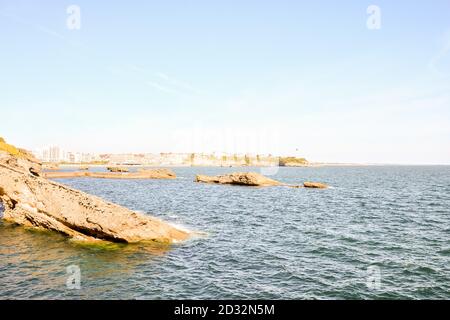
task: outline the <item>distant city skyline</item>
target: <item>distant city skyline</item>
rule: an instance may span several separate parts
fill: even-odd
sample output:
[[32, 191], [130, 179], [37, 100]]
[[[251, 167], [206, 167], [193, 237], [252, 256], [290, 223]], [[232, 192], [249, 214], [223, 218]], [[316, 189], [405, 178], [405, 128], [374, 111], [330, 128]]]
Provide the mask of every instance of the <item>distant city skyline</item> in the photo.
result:
[[51, 146], [39, 148], [30, 151], [39, 159], [45, 162], [70, 162], [77, 163], [84, 162], [101, 161], [97, 154], [93, 153], [89, 153], [69, 151], [59, 147], [60, 146], [52, 145]]
[[403, 164], [450, 164], [450, 2], [445, 0], [425, 1], [293, 1], [203, 1], [187, 2], [179, 0], [102, 3], [83, 0], [67, 2], [19, 0], [15, 1], [0, 1], [0, 36], [3, 45], [0, 54], [0, 115], [0, 135], [13, 144], [31, 150], [47, 145], [57, 145], [64, 149], [82, 153], [209, 153], [213, 152], [292, 155], [320, 162]]
[[200, 153], [160, 153], [156, 154], [152, 153], [121, 153], [117, 154], [111, 153], [83, 153], [64, 150], [57, 146], [49, 146], [31, 151], [35, 157], [45, 163], [66, 164], [84, 164], [107, 165], [141, 165], [164, 166], [249, 166], [272, 167], [282, 165], [286, 165], [287, 162], [304, 165], [309, 164], [305, 159], [294, 157], [284, 158], [277, 155], [263, 154], [231, 154], [215, 152], [210, 154]]
[[[281, 155], [273, 154], [240, 153], [213, 152], [207, 153], [199, 152], [201, 153], [189, 152], [180, 153], [166, 152], [161, 152], [153, 153], [149, 152], [135, 153], [104, 153], [92, 152], [88, 153], [84, 152], [79, 152], [62, 148], [56, 145], [52, 145], [44, 147], [38, 148], [30, 151], [40, 160], [47, 162], [70, 162], [77, 163], [84, 162], [103, 161], [112, 157], [117, 159], [121, 159], [120, 162], [133, 162], [132, 158], [141, 158], [152, 155], [188, 155], [186, 156], [195, 155], [199, 156], [201, 155], [214, 156], [219, 158], [225, 156], [229, 157], [236, 156], [244, 157], [245, 156], [253, 156], [251, 157], [262, 156], [278, 157]], [[290, 155], [294, 157], [297, 155]]]

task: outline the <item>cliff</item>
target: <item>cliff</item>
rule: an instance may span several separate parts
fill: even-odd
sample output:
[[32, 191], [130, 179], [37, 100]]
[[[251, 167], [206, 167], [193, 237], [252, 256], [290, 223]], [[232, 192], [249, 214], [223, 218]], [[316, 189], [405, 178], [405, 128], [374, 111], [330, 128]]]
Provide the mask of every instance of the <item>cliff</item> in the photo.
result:
[[310, 164], [309, 163], [305, 158], [289, 157], [280, 157], [279, 160], [279, 166], [290, 167], [300, 167], [307, 166]]

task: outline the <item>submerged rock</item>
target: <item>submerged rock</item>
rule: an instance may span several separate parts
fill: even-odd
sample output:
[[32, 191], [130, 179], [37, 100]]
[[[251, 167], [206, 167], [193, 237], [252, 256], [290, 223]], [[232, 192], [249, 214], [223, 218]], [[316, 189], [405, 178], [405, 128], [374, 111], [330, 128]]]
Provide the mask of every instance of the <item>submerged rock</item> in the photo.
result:
[[131, 243], [143, 241], [151, 241], [169, 243], [183, 240], [189, 238], [189, 233], [178, 229], [158, 219], [132, 211], [128, 209], [58, 183], [40, 177], [33, 173], [35, 164], [27, 159], [19, 158], [5, 151], [0, 150], [0, 201], [4, 205], [3, 219], [25, 226], [56, 231], [81, 240], [102, 240]]
[[198, 182], [206, 183], [227, 184], [249, 186], [279, 186], [284, 184], [275, 180], [270, 179], [260, 174], [252, 172], [247, 173], [235, 173], [224, 175], [215, 176], [197, 175], [195, 181]]

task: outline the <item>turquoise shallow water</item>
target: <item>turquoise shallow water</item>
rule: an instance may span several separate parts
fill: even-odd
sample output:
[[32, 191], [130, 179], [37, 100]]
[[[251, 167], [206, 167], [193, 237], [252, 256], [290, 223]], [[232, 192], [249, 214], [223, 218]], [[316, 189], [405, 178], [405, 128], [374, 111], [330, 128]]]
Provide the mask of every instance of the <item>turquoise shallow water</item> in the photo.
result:
[[[58, 181], [134, 209], [157, 216], [186, 228], [204, 232], [208, 235], [171, 247], [144, 247], [137, 245], [112, 245], [108, 247], [87, 247], [73, 242], [58, 234], [34, 231], [0, 222], [0, 298], [91, 299], [170, 299], [174, 298], [213, 299], [251, 299], [255, 298], [272, 299], [425, 299], [450, 298], [450, 166], [403, 167], [399, 166], [375, 166], [369, 167], [281, 168], [273, 178], [295, 184], [308, 180], [325, 182], [334, 187], [327, 190], [294, 189], [285, 187], [259, 188], [197, 184], [192, 181], [196, 173], [215, 174], [237, 171], [237, 168], [174, 168], [178, 176], [177, 180], [142, 180], [62, 179]], [[67, 289], [66, 282], [68, 275], [65, 267], [70, 265], [79, 265], [81, 273], [81, 290]], [[238, 170], [260, 170], [246, 168]]]

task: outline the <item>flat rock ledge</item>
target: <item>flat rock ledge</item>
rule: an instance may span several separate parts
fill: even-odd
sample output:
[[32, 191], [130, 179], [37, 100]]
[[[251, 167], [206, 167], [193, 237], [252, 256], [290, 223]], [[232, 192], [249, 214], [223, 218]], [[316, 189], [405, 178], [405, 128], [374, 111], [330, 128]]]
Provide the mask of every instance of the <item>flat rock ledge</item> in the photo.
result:
[[224, 175], [215, 176], [197, 175], [195, 181], [196, 182], [208, 183], [223, 184], [239, 185], [246, 186], [279, 186], [284, 184], [275, 180], [270, 179], [260, 174], [252, 172], [246, 173], [235, 173]]
[[46, 172], [42, 173], [42, 176], [49, 179], [66, 178], [71, 178], [88, 177], [93, 178], [116, 179], [176, 179], [176, 174], [172, 170], [166, 169], [143, 169], [136, 172], [97, 172], [87, 171], [57, 172]]
[[321, 183], [313, 182], [304, 182], [303, 187], [305, 188], [322, 189], [327, 189], [329, 186], [325, 184]]
[[247, 186], [265, 187], [270, 186], [286, 186], [296, 188], [316, 188], [325, 189], [329, 187], [326, 184], [313, 182], [306, 182], [302, 185], [292, 185], [283, 183], [266, 177], [258, 173], [252, 172], [247, 172], [245, 173], [240, 172], [223, 175], [213, 176], [201, 175], [197, 175], [194, 182], [217, 184], [225, 184]]
[[111, 172], [129, 172], [129, 169], [124, 167], [107, 167], [107, 170]]
[[172, 243], [187, 239], [190, 234], [156, 218], [135, 212], [121, 206], [103, 200], [99, 198], [46, 179], [40, 176], [35, 164], [26, 159], [18, 159], [6, 152], [0, 151], [0, 200], [4, 207], [3, 219], [25, 226], [56, 231], [78, 240], [96, 241], [101, 240], [129, 243], [143, 242]]

